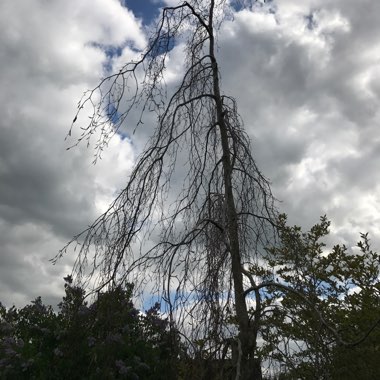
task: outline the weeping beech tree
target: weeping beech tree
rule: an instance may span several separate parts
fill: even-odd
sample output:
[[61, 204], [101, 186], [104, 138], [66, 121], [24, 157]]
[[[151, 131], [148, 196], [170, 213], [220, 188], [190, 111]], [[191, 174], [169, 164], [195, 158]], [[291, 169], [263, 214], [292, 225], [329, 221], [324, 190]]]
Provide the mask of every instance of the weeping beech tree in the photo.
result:
[[[95, 140], [95, 160], [113, 135], [126, 126], [126, 121], [138, 111], [140, 116], [137, 126], [141, 125], [146, 112], [155, 112], [157, 123], [152, 136], [136, 163], [127, 183], [105, 213], [75, 238], [59, 253], [58, 258], [74, 243], [79, 251], [74, 270], [80, 281], [95, 284], [96, 289], [113, 286], [127, 280], [132, 281], [142, 290], [147, 285], [150, 293], [156, 292], [161, 296], [173, 324], [192, 340], [204, 341], [210, 356], [221, 355], [221, 346], [233, 341], [234, 379], [261, 378], [260, 364], [256, 354], [259, 317], [253, 318], [249, 311], [248, 296], [253, 274], [245, 270], [254, 267], [260, 257], [260, 252], [275, 236], [276, 211], [269, 183], [259, 170], [252, 155], [250, 140], [244, 131], [234, 98], [222, 92], [216, 40], [220, 25], [229, 13], [227, 0], [191, 0], [172, 7], [166, 7], [144, 53], [137, 60], [127, 63], [117, 72], [103, 79], [96, 88], [85, 93], [79, 104], [74, 124], [81, 110], [90, 105], [93, 111], [88, 125], [84, 127], [77, 142]], [[165, 81], [167, 62], [173, 45], [184, 47], [184, 74], [176, 89], [170, 94]]]

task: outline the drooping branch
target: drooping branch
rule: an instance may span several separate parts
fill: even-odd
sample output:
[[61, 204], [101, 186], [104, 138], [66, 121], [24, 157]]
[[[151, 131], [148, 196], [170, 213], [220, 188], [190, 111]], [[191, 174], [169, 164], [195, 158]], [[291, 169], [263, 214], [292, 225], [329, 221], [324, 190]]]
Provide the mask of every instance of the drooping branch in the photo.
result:
[[[60, 256], [73, 244], [80, 250], [74, 269], [80, 281], [91, 283], [98, 289], [128, 280], [143, 288], [148, 283], [152, 286], [148, 291], [157, 293], [165, 299], [169, 314], [179, 327], [189, 320], [194, 321], [194, 334], [223, 341], [224, 336], [231, 337], [227, 319], [227, 309], [236, 308], [242, 353], [241, 370], [243, 378], [249, 377], [248, 358], [253, 357], [256, 343], [250, 327], [242, 276], [242, 262], [254, 262], [264, 247], [275, 238], [276, 209], [269, 182], [259, 171], [253, 158], [250, 140], [245, 132], [234, 98], [222, 93], [215, 38], [216, 10], [226, 5], [223, 0], [206, 2], [193, 0], [174, 7], [164, 7], [161, 20], [147, 49], [138, 60], [127, 64], [117, 73], [102, 80], [96, 88], [86, 93], [79, 104], [75, 122], [80, 112], [89, 104], [93, 107], [93, 114], [76, 143], [97, 136], [95, 159], [99, 156], [111, 137], [125, 127], [126, 121], [137, 109], [138, 113], [136, 128], [141, 123], [146, 112], [154, 112], [157, 116], [156, 127], [146, 147], [138, 159], [127, 183], [105, 213], [88, 228], [76, 237], [61, 251]], [[185, 47], [184, 73], [175, 90], [168, 89], [165, 83], [165, 72], [171, 47], [174, 42]]]

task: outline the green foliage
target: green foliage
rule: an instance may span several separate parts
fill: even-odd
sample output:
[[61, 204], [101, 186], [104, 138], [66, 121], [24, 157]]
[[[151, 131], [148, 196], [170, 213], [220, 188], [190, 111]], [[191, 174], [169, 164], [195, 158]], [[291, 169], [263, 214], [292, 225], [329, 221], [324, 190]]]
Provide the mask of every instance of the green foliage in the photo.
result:
[[[53, 311], [51, 307], [47, 307], [43, 305], [40, 296], [35, 301], [19, 310], [13, 307], [7, 311], [3, 306], [0, 311], [0, 379], [20, 379], [35, 378], [39, 379], [52, 377], [54, 373], [51, 368], [51, 365], [54, 361], [54, 349], [57, 343], [56, 334], [59, 318]], [[30, 375], [34, 372], [34, 376]]]
[[[337, 245], [328, 250], [324, 242], [329, 232], [330, 222], [324, 217], [306, 233], [297, 226], [288, 226], [285, 215], [279, 218], [280, 243], [269, 250], [267, 257], [243, 272], [251, 285], [245, 293], [252, 300], [250, 307], [251, 327], [256, 329], [259, 343], [255, 355], [256, 365], [262, 365], [265, 379], [265, 367], [272, 364], [277, 379], [353, 379], [370, 380], [380, 378], [379, 348], [380, 334], [378, 323], [380, 316], [380, 256], [371, 250], [368, 236], [363, 233], [356, 248], [350, 249], [343, 245]], [[159, 313], [159, 304], [140, 314], [131, 301], [133, 286], [117, 287], [98, 294], [94, 302], [88, 303], [83, 289], [73, 285], [71, 277], [66, 277], [65, 294], [57, 312], [43, 304], [40, 297], [22, 309], [0, 307], [0, 379], [175, 379], [229, 379], [233, 373], [234, 356], [238, 355], [238, 347], [233, 336], [227, 340], [210, 330], [206, 338], [190, 342], [186, 350], [177, 333]], [[238, 323], [232, 308], [225, 323], [233, 328]]]
[[11, 308], [7, 311], [4, 307], [0, 307], [0, 379], [140, 379], [176, 379], [176, 358], [179, 342], [177, 334], [170, 329], [167, 320], [162, 318], [159, 313], [159, 304], [155, 305], [144, 313], [140, 313], [134, 306], [131, 300], [132, 288], [129, 284], [126, 288], [117, 287], [104, 293], [99, 293], [96, 300], [89, 306], [85, 300], [85, 292], [81, 288], [73, 286], [71, 277], [67, 277], [65, 287], [66, 294], [59, 306], [59, 312], [55, 313], [51, 307], [46, 307], [39, 298], [21, 309]]
[[304, 233], [299, 226], [287, 227], [285, 215], [279, 219], [281, 244], [269, 250], [269, 262], [271, 270], [275, 275], [275, 282], [267, 288], [266, 299], [272, 310], [263, 322], [262, 336], [266, 342], [263, 349], [263, 354], [279, 362], [284, 370], [281, 379], [371, 379], [380, 378], [379, 345], [380, 332], [378, 324], [380, 317], [380, 270], [379, 255], [371, 250], [367, 234], [362, 234], [355, 250], [349, 249], [344, 245], [337, 245], [328, 251], [323, 240], [328, 235], [330, 223], [324, 216], [309, 232]]

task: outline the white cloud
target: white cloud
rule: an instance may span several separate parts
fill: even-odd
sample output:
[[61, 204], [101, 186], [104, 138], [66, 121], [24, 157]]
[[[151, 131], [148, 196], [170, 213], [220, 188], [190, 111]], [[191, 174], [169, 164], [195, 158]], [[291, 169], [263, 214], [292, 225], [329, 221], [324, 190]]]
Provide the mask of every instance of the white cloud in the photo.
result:
[[0, 57], [1, 63], [0, 86], [2, 90], [0, 96], [0, 245], [0, 300], [8, 305], [14, 302], [21, 305], [42, 294], [51, 302], [63, 292], [63, 278], [71, 269], [74, 257], [67, 256], [54, 267], [48, 262], [69, 239], [88, 225], [122, 185], [133, 160], [133, 149], [128, 140], [115, 137], [100, 164], [95, 167], [91, 164], [93, 151], [83, 146], [67, 151], [68, 144], [64, 140], [76, 110], [76, 105], [83, 91], [94, 86], [103, 74], [105, 53], [93, 44], [120, 45], [127, 43], [139, 48], [145, 44], [145, 38], [139, 21], [116, 0], [76, 1], [39, 1], [29, 2], [6, 0], [0, 3]]
[[[290, 214], [290, 221], [308, 226], [317, 221], [319, 215], [325, 213], [342, 227], [336, 239], [356, 240], [359, 232], [356, 220], [367, 221], [367, 227], [361, 225], [376, 234], [380, 216], [379, 197], [376, 184], [379, 178], [377, 173], [378, 151], [377, 127], [380, 121], [378, 84], [379, 78], [379, 52], [380, 36], [378, 22], [373, 15], [379, 12], [378, 2], [306, 1], [279, 0], [275, 2], [275, 13], [263, 11], [254, 14], [245, 10], [236, 15], [234, 22], [224, 25], [224, 36], [220, 37], [222, 72], [224, 90], [233, 93], [238, 99], [239, 108], [253, 139], [255, 156], [265, 174], [273, 180], [274, 194], [283, 201], [281, 207]], [[313, 24], [309, 26], [311, 14]]]
[[[265, 175], [272, 179], [274, 194], [283, 201], [279, 208], [288, 212], [291, 222], [309, 226], [318, 220], [319, 215], [326, 213], [333, 221], [334, 238], [352, 243], [357, 240], [359, 231], [377, 233], [380, 220], [379, 174], [380, 70], [380, 2], [345, 0], [278, 0], [273, 2], [275, 12], [257, 11], [243, 11], [236, 14], [233, 22], [225, 21], [218, 39], [223, 90], [235, 96], [247, 130], [253, 139], [254, 156]], [[77, 103], [83, 91], [94, 86], [102, 75], [106, 54], [93, 43], [125, 47], [121, 56], [112, 60], [116, 68], [135, 53], [132, 48], [142, 48], [146, 41], [140, 22], [116, 0], [45, 1], [2, 0], [0, 4], [0, 182], [0, 300], [8, 304], [15, 302], [21, 305], [38, 295], [44, 295], [52, 303], [62, 292], [62, 277], [68, 273], [74, 257], [68, 256], [54, 267], [47, 261], [76, 233], [89, 223], [105, 207], [125, 181], [135, 154], [135, 146], [141, 147], [154, 122], [152, 115], [148, 115], [141, 132], [130, 140], [116, 136], [100, 163], [95, 167], [91, 164], [93, 151], [82, 145], [67, 152], [64, 140]], [[180, 49], [174, 49], [169, 66], [173, 83], [184, 60]]]

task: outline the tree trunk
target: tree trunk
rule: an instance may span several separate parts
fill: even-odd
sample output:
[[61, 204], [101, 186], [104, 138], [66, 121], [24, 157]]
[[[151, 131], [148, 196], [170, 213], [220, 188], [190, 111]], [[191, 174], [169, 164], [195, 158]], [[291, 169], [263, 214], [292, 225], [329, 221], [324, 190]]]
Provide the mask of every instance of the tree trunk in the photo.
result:
[[215, 98], [217, 122], [220, 131], [223, 157], [222, 157], [224, 176], [224, 195], [226, 204], [227, 222], [228, 230], [227, 232], [232, 265], [232, 276], [234, 288], [234, 293], [236, 314], [239, 330], [238, 338], [239, 340], [239, 352], [236, 373], [236, 380], [261, 379], [261, 369], [260, 365], [255, 358], [256, 339], [250, 326], [248, 312], [245, 297], [243, 283], [242, 263], [239, 239], [238, 216], [236, 210], [232, 182], [233, 169], [231, 161], [231, 152], [228, 139], [228, 127], [225, 121], [225, 117], [223, 107], [223, 102], [220, 90], [218, 65], [215, 55], [215, 44], [213, 28], [213, 22], [214, 0], [211, 3], [209, 17], [209, 33], [210, 41], [209, 52], [212, 63], [213, 83], [213, 89]]
[[[268, 181], [260, 173], [251, 154], [250, 143], [241, 125], [234, 99], [221, 94], [215, 47], [214, 25], [220, 22], [213, 17], [222, 17], [226, 0], [188, 0], [176, 6], [163, 8], [162, 18], [146, 49], [139, 60], [126, 63], [119, 72], [104, 79], [92, 90], [85, 93], [78, 106], [78, 113], [89, 104], [94, 112], [75, 145], [84, 140], [90, 141], [96, 130], [100, 132], [94, 157], [98, 158], [112, 135], [125, 126], [125, 122], [133, 109], [141, 113], [137, 126], [142, 122], [143, 113], [153, 111], [157, 113], [157, 126], [128, 180], [127, 184], [103, 215], [66, 245], [57, 256], [55, 261], [74, 243], [81, 247], [74, 268], [80, 281], [90, 284], [96, 275], [94, 286], [97, 291], [132, 277], [137, 288], [143, 289], [148, 282], [144, 276], [135, 277], [136, 270], [149, 272], [157, 293], [166, 303], [172, 323], [187, 333], [188, 317], [195, 321], [189, 338], [206, 341], [206, 349], [230, 337], [228, 329], [231, 314], [229, 306], [234, 303], [238, 332], [235, 342], [234, 359], [236, 380], [261, 379], [260, 361], [257, 357], [257, 337], [259, 312], [250, 322], [243, 279], [246, 275], [242, 264], [266, 237], [266, 225], [273, 217], [273, 201]], [[170, 97], [166, 96], [165, 71], [171, 43], [184, 37], [187, 42], [186, 51], [185, 73], [178, 87]], [[183, 180], [183, 189], [174, 187], [172, 203], [167, 194], [174, 176], [178, 185]], [[176, 158], [182, 149], [187, 175], [177, 163]], [[160, 237], [158, 242], [148, 240], [156, 234]], [[138, 79], [140, 70], [144, 72], [143, 80]], [[194, 301], [190, 311], [186, 311], [190, 302]], [[181, 310], [174, 320], [174, 310]], [[110, 104], [115, 108], [110, 115]], [[216, 305], [217, 312], [213, 311], [212, 305]], [[111, 123], [113, 133], [109, 133]], [[100, 100], [92, 98], [99, 95]], [[140, 245], [140, 251], [134, 249]]]

